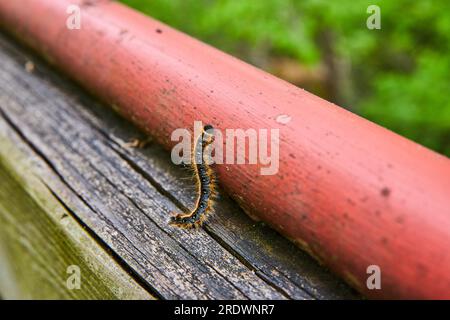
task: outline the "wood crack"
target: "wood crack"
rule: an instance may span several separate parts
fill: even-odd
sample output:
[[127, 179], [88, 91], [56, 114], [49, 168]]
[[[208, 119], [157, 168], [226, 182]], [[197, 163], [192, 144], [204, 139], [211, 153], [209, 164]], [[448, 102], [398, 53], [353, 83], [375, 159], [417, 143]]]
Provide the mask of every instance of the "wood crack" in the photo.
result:
[[32, 57], [36, 69], [30, 74], [22, 66], [31, 54], [0, 35], [0, 58], [3, 64], [0, 73], [0, 114], [35, 155], [37, 161], [42, 161], [46, 168], [40, 168], [37, 174], [60, 203], [85, 226], [130, 267], [160, 298], [215, 299], [231, 298], [270, 299], [289, 298], [298, 299], [347, 297], [353, 295], [335, 279], [291, 243], [269, 228], [250, 220], [235, 203], [226, 196], [218, 200], [217, 211], [203, 228], [194, 233], [165, 227], [171, 211], [186, 210], [190, 201], [189, 185], [180, 169], [170, 163], [166, 152], [156, 145], [151, 145], [142, 150], [127, 150], [118, 141], [129, 141], [142, 133], [114, 113], [97, 102], [66, 78], [55, 73], [38, 58]]

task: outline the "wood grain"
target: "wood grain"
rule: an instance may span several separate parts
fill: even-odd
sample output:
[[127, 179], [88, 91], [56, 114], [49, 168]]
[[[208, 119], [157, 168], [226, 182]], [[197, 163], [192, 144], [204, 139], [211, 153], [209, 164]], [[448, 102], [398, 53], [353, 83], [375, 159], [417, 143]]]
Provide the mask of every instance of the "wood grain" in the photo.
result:
[[[215, 170], [227, 192], [248, 214], [265, 222], [330, 268], [363, 294], [375, 298], [450, 298], [450, 197], [450, 163], [449, 159], [318, 97], [224, 53], [115, 1], [55, 0], [23, 0], [19, 1], [0, 1], [0, 26], [31, 47], [81, 85], [120, 112], [150, 135], [168, 151], [175, 145], [170, 136], [177, 128], [191, 128], [195, 120], [202, 120], [221, 130], [234, 129], [274, 130], [274, 143], [269, 146], [275, 171], [273, 175], [262, 175], [263, 162], [260, 158], [256, 165], [217, 165]], [[77, 4], [82, 10], [82, 27], [78, 29], [67, 28], [67, 6]], [[373, 264], [382, 270], [382, 290], [373, 290], [367, 285], [368, 271]], [[236, 150], [229, 160], [236, 164]]]
[[[11, 141], [32, 162], [33, 176], [38, 176], [59, 202], [115, 259], [146, 290], [156, 297], [170, 299], [333, 299], [358, 297], [355, 293], [291, 243], [263, 224], [253, 221], [222, 191], [214, 214], [202, 229], [195, 231], [171, 227], [167, 223], [170, 212], [191, 207], [194, 197], [189, 172], [171, 163], [169, 154], [156, 144], [151, 144], [143, 149], [128, 148], [126, 143], [135, 138], [146, 139], [144, 135], [109, 109], [105, 108], [71, 82], [49, 69], [44, 63], [3, 36], [0, 39], [0, 113], [1, 141]], [[26, 72], [24, 66], [31, 59], [35, 67], [32, 72]], [[2, 157], [8, 157], [2, 149]]]
[[[84, 229], [82, 225], [67, 210], [50, 191], [40, 177], [34, 175], [32, 164], [17, 147], [18, 137], [10, 130], [4, 120], [0, 118], [0, 241], [0, 290], [6, 299], [153, 299], [154, 297], [134, 280]], [[79, 268], [80, 288], [71, 288], [67, 284], [71, 275], [70, 268]]]

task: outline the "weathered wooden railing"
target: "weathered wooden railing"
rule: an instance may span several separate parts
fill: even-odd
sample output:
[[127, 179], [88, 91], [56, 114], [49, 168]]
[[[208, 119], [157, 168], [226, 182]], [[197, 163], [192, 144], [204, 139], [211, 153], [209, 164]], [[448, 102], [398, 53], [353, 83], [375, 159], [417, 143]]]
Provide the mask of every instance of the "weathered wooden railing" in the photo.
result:
[[262, 223], [255, 223], [226, 195], [216, 201], [214, 214], [198, 231], [186, 230], [170, 226], [167, 221], [172, 211], [187, 210], [194, 202], [191, 172], [171, 163], [169, 153], [151, 141], [139, 148], [132, 147], [136, 138], [146, 139], [143, 133], [50, 67], [35, 55], [0, 33], [0, 293], [3, 298], [63, 299], [148, 298], [183, 299], [338, 299], [359, 297], [354, 292], [286, 239]]
[[[107, 1], [42, 0], [0, 1], [0, 17], [2, 26], [41, 53], [44, 57], [131, 120], [168, 149], [174, 145], [170, 135], [176, 128], [192, 128], [194, 120], [200, 120], [222, 130], [229, 128], [279, 129], [279, 173], [272, 175], [260, 175], [261, 165], [216, 165], [219, 181], [229, 193], [251, 216], [265, 221], [344, 278], [358, 290], [371, 297], [440, 298], [450, 296], [450, 161], [444, 157], [317, 97], [119, 4]], [[366, 285], [368, 266], [379, 266], [382, 276], [382, 290], [370, 290]], [[66, 24], [68, 17], [67, 8], [75, 2], [81, 9], [81, 29], [69, 29]]]

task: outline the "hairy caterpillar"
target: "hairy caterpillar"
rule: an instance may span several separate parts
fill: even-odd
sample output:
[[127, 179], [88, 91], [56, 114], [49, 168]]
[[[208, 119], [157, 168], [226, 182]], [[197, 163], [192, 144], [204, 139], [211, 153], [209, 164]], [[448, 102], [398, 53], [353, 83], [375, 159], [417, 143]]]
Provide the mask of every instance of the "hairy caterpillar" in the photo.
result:
[[197, 201], [194, 209], [188, 213], [180, 213], [170, 218], [169, 224], [184, 228], [199, 228], [205, 220], [212, 209], [214, 196], [216, 191], [214, 173], [209, 165], [205, 156], [205, 151], [214, 140], [214, 136], [210, 133], [213, 128], [211, 125], [206, 125], [194, 145], [191, 162], [197, 182]]

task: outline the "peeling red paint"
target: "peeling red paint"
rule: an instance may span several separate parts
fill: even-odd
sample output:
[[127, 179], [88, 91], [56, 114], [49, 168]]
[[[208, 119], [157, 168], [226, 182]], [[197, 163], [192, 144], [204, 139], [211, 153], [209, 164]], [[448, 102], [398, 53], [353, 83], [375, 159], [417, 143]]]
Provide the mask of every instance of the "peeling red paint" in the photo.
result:
[[[450, 298], [450, 163], [448, 159], [302, 90], [117, 3], [104, 1], [58, 0], [0, 1], [0, 23], [90, 90], [141, 126], [167, 148], [171, 148], [170, 134], [176, 127], [192, 128], [194, 120], [201, 120], [223, 130], [227, 128], [280, 128], [280, 172], [273, 176], [260, 176], [257, 165], [216, 165], [220, 181], [249, 214], [267, 222], [289, 238], [293, 239], [368, 296], [391, 298]], [[65, 25], [67, 5], [74, 3], [91, 5], [82, 8], [82, 30], [68, 30]], [[367, 267], [373, 264], [380, 266], [382, 273], [382, 290], [365, 289]]]

